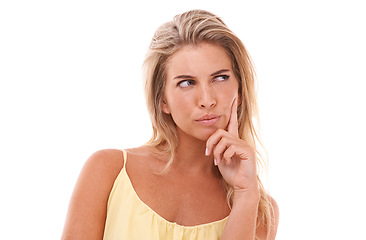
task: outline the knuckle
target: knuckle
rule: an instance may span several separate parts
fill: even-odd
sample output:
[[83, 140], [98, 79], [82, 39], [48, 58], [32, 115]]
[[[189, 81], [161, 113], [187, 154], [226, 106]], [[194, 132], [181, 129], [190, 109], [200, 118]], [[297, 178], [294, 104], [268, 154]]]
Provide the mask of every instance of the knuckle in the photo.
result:
[[226, 150], [223, 155], [224, 158], [227, 159], [231, 158], [232, 156], [231, 152], [227, 150]]
[[222, 138], [220, 142], [224, 145], [227, 146], [228, 144], [229, 143], [227, 138]]
[[219, 149], [216, 147], [213, 152], [214, 157], [216, 158], [220, 157], [221, 154], [220, 149]]
[[223, 129], [218, 129], [218, 131], [217, 132], [221, 135], [225, 134], [227, 131]]

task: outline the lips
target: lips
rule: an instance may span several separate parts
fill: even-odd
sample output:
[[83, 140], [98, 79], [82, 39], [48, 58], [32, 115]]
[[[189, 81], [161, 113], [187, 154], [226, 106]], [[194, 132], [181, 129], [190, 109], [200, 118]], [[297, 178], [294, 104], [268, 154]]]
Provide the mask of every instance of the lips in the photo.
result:
[[211, 114], [207, 114], [205, 115], [200, 118], [196, 120], [199, 124], [206, 126], [210, 126], [215, 124], [219, 119], [220, 117], [219, 115]]

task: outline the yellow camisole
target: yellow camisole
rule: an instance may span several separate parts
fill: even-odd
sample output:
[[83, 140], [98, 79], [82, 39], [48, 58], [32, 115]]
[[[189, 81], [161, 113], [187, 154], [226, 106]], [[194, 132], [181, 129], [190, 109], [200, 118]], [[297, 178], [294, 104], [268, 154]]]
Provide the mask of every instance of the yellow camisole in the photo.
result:
[[148, 206], [138, 197], [133, 187], [126, 170], [127, 153], [123, 149], [124, 165], [116, 179], [109, 196], [107, 208], [107, 215], [103, 240], [191, 240], [215, 240], [220, 239], [228, 217], [221, 220], [210, 223], [193, 226], [183, 226], [176, 223], [167, 221]]

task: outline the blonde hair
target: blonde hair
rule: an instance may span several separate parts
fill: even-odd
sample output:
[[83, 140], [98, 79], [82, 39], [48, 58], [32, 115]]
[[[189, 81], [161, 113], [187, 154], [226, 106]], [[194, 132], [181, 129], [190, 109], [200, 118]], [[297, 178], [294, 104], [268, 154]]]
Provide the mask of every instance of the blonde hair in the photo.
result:
[[[171, 154], [170, 160], [167, 164], [167, 168], [172, 163], [178, 143], [176, 126], [171, 116], [163, 112], [161, 108], [166, 80], [166, 64], [169, 58], [179, 49], [185, 45], [191, 44], [195, 45], [203, 41], [220, 45], [225, 48], [232, 61], [232, 68], [236, 78], [239, 83], [239, 93], [241, 101], [238, 108], [238, 125], [239, 137], [252, 147], [257, 150], [257, 163], [258, 167], [264, 167], [265, 164], [255, 144], [260, 142], [254, 124], [253, 119], [258, 117], [255, 88], [255, 73], [251, 59], [240, 39], [230, 30], [220, 18], [209, 12], [201, 10], [192, 10], [176, 16], [171, 21], [164, 24], [157, 29], [151, 42], [144, 64], [145, 95], [153, 129], [153, 136], [147, 144], [151, 146], [163, 148], [162, 150]], [[268, 237], [272, 222], [273, 208], [261, 182], [258, 173], [257, 175], [261, 196], [258, 209], [257, 226], [261, 222], [265, 224]], [[233, 189], [223, 181], [227, 192], [229, 206], [231, 207]]]

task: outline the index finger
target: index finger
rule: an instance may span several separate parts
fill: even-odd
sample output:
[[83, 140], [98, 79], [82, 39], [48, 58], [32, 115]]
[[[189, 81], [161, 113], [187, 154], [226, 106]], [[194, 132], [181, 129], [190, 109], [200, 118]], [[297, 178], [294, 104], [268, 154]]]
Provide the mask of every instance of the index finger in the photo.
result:
[[228, 132], [237, 137], [239, 136], [238, 131], [237, 111], [237, 98], [235, 98], [232, 104], [231, 111], [231, 113], [227, 129]]

